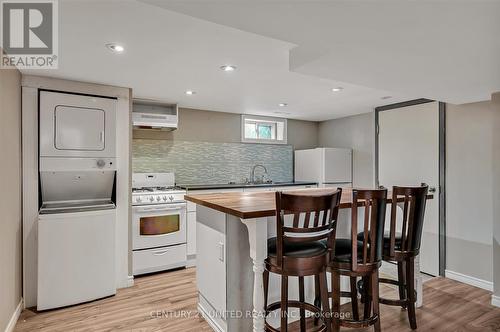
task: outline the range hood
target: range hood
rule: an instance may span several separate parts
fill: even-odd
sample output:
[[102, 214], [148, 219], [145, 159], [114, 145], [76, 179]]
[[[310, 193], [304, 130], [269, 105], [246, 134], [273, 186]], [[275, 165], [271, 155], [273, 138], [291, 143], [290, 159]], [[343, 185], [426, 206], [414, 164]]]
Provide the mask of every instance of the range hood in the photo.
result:
[[177, 104], [168, 104], [145, 100], [133, 100], [132, 120], [133, 126], [137, 128], [154, 129], [175, 130], [178, 126], [178, 109]]

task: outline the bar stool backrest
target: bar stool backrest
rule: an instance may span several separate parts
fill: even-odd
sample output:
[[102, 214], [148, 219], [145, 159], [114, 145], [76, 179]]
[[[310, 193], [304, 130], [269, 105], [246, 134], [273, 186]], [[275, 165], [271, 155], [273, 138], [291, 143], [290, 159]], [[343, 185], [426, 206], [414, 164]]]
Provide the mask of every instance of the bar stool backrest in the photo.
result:
[[[336, 226], [342, 193], [342, 189], [338, 188], [330, 193], [300, 195], [291, 193], [276, 192], [277, 242], [276, 254], [279, 266], [282, 266], [284, 253], [284, 242], [306, 243], [314, 241], [327, 240], [329, 248], [333, 248], [333, 231]], [[289, 224], [285, 223], [285, 216], [293, 214], [293, 221]]]
[[[387, 198], [387, 189], [375, 189], [371, 190], [353, 189], [352, 193], [351, 228], [351, 248], [352, 252], [351, 267], [351, 271], [358, 272], [370, 271], [379, 266], [382, 259], [383, 239], [384, 228]], [[358, 209], [364, 210], [364, 219], [362, 225], [363, 236], [362, 247], [358, 250]]]
[[[419, 251], [421, 242], [426, 204], [426, 200], [428, 192], [428, 185], [423, 184], [419, 187], [408, 187], [394, 186], [392, 190], [392, 199], [390, 229], [390, 256], [393, 257], [397, 252], [412, 255], [417, 255]], [[400, 232], [401, 236], [399, 250], [396, 250], [396, 235], [400, 236], [396, 225], [397, 211], [401, 205], [403, 210], [402, 217], [401, 230]], [[393, 203], [398, 201], [398, 205]]]

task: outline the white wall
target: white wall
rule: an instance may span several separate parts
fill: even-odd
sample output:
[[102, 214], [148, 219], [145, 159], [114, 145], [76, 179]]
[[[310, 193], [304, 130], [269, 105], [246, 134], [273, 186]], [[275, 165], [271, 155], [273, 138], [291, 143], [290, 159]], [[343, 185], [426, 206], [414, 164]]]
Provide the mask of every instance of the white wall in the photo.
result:
[[492, 255], [493, 199], [493, 137], [494, 110], [491, 101], [459, 105], [446, 104], [446, 147], [447, 167], [446, 171], [447, 251], [447, 265], [446, 269], [490, 282], [493, 282]]
[[21, 237], [22, 227], [21, 218], [22, 214], [21, 199], [21, 85], [21, 75], [18, 70], [12, 70], [0, 69], [0, 151], [2, 158], [0, 169], [0, 182], [1, 186], [0, 197], [0, 331], [4, 331], [9, 323], [21, 300], [22, 292], [22, 254]]
[[375, 137], [374, 112], [321, 122], [319, 123], [318, 140], [319, 147], [328, 147], [353, 148], [353, 185], [360, 187], [372, 187], [374, 184], [374, 155]]

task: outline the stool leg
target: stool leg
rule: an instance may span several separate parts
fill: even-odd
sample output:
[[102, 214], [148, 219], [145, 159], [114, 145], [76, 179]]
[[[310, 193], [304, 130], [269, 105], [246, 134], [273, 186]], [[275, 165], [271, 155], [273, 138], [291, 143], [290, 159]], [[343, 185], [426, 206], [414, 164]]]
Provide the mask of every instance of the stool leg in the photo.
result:
[[370, 278], [368, 277], [363, 277], [363, 281], [364, 301], [364, 319], [366, 319], [370, 317], [371, 309], [371, 302], [370, 293], [371, 285]]
[[415, 306], [416, 298], [415, 298], [414, 275], [414, 263], [413, 258], [406, 261], [406, 280], [407, 290], [408, 306], [407, 304], [409, 322], [412, 329], [417, 329]]
[[281, 284], [281, 320], [280, 331], [285, 332], [287, 332], [287, 325], [288, 303], [288, 276], [282, 275]]
[[264, 296], [264, 310], [267, 316], [268, 293], [269, 279], [269, 272], [268, 270], [264, 270], [263, 277]]
[[[320, 287], [320, 279], [319, 275], [315, 275], [314, 277], [315, 293], [314, 305], [317, 307], [321, 307]], [[314, 318], [314, 325], [317, 326], [319, 321], [319, 319], [316, 315]]]
[[[400, 300], [404, 300], [407, 299], [405, 292], [405, 267], [404, 262], [398, 262], [397, 265], [398, 269], [398, 273], [399, 295]], [[402, 309], [406, 309], [406, 305], [402, 305]]]
[[[304, 281], [304, 277], [298, 277], [299, 285], [299, 300], [300, 304], [303, 305], [305, 302]], [[303, 306], [302, 306], [300, 308], [300, 330], [301, 332], [305, 332], [306, 330], [305, 310]]]
[[340, 331], [340, 290], [340, 274], [333, 271], [332, 270], [331, 279], [332, 277], [331, 283], [332, 281], [332, 313], [333, 331], [336, 332]]
[[356, 281], [356, 277], [350, 277], [350, 287], [351, 299], [352, 311], [354, 320], [359, 320], [358, 301], [357, 294]]
[[326, 274], [326, 271], [324, 271], [319, 275], [320, 281], [320, 288], [322, 307], [322, 311], [327, 332], [331, 332], [332, 331], [331, 314], [329, 302], [328, 289]]
[[374, 329], [376, 332], [380, 332], [381, 330], [380, 314], [379, 303], [379, 289], [378, 274], [378, 270], [376, 270], [373, 274], [372, 272], [371, 280], [371, 284], [373, 307], [373, 316], [377, 315], [378, 316], [377, 320], [374, 325]]

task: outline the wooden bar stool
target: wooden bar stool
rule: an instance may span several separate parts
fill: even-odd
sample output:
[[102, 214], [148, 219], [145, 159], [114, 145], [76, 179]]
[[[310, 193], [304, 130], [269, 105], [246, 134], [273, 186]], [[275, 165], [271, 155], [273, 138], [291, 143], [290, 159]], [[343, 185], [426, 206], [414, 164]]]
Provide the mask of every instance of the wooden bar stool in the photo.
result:
[[[347, 239], [336, 239], [330, 263], [327, 269], [332, 275], [332, 313], [333, 331], [339, 331], [341, 326], [356, 328], [374, 326], [375, 331], [381, 331], [380, 323], [378, 274], [378, 270], [381, 264], [384, 226], [386, 209], [387, 189], [363, 190], [353, 189], [351, 219], [351, 237]], [[364, 280], [365, 289], [364, 314], [361, 320], [358, 313], [356, 280], [359, 276]], [[340, 319], [340, 300], [341, 296], [351, 298], [353, 310], [353, 319]], [[351, 277], [351, 287], [350, 292], [340, 292], [340, 275]], [[358, 208], [364, 209], [363, 232], [364, 237], [358, 238]]]
[[392, 192], [392, 202], [401, 201], [403, 208], [403, 212], [401, 228], [397, 227], [397, 214], [398, 204], [392, 204], [391, 211], [390, 229], [388, 234], [384, 236], [383, 260], [397, 263], [398, 269], [398, 280], [380, 278], [380, 283], [386, 283], [397, 285], [399, 289], [399, 300], [380, 298], [380, 303], [388, 305], [400, 306], [407, 309], [410, 326], [413, 330], [417, 328], [415, 307], [416, 297], [414, 278], [414, 259], [419, 253], [422, 235], [428, 187], [425, 183], [418, 187], [402, 187], [394, 186]]
[[[289, 307], [299, 308], [300, 316], [300, 331], [304, 332], [306, 328], [305, 310], [309, 311], [322, 317], [323, 326], [315, 331], [331, 331], [331, 327], [326, 274], [326, 268], [329, 258], [328, 245], [333, 243], [333, 232], [337, 219], [342, 190], [338, 189], [330, 194], [303, 195], [289, 194], [276, 191], [276, 212], [277, 236], [268, 240], [268, 257], [265, 262], [264, 283], [266, 318], [269, 312], [280, 309], [280, 329], [273, 328], [266, 320], [265, 325], [266, 331], [274, 331], [286, 332], [288, 327], [288, 319], [287, 315]], [[304, 276], [316, 276], [319, 280], [319, 286], [323, 308], [316, 306], [305, 301], [304, 283]], [[267, 305], [269, 281], [269, 272], [281, 275], [281, 301]], [[299, 300], [288, 300], [288, 280], [289, 276], [298, 277], [299, 287]], [[285, 215], [293, 214], [293, 220], [289, 223], [285, 222]]]

